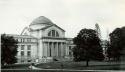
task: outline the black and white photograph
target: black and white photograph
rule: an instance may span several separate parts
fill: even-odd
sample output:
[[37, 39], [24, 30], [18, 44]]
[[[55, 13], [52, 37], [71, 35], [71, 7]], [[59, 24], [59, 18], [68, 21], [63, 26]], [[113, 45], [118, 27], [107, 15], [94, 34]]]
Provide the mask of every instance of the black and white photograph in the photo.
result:
[[124, 72], [125, 70], [125, 0], [0, 0], [0, 45], [0, 59], [1, 63], [0, 67], [2, 72]]

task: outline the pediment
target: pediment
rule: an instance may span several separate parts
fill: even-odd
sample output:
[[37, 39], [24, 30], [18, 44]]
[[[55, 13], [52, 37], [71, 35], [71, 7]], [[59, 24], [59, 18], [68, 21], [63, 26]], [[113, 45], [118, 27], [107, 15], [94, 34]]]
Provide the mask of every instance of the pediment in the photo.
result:
[[43, 29], [42, 27], [42, 30], [46, 30], [46, 29], [54, 27], [60, 29], [58, 30], [62, 30], [64, 32], [66, 31], [55, 24], [53, 25], [44, 27]]

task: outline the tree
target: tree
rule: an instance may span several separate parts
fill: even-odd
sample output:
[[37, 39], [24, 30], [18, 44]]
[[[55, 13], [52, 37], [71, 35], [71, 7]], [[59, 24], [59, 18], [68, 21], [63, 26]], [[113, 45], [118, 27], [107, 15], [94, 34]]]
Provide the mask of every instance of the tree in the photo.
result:
[[75, 48], [74, 46], [73, 52], [74, 60], [77, 61], [84, 61], [85, 59], [86, 63], [86, 67], [87, 66], [89, 65], [89, 61], [92, 60], [103, 60], [104, 58], [102, 48], [100, 44], [100, 40], [96, 33], [96, 31], [91, 29], [83, 29], [78, 33], [77, 37], [74, 38], [73, 41], [76, 46]]
[[107, 51], [108, 52], [108, 56], [109, 58], [113, 58], [115, 60], [120, 60], [120, 57], [125, 53], [123, 52], [125, 49], [125, 27], [121, 27], [123, 28], [117, 28], [111, 33], [110, 33], [109, 37], [110, 35], [110, 46]]
[[15, 56], [16, 56], [17, 52], [17, 44], [18, 42], [11, 36], [7, 36], [6, 34], [2, 34], [1, 37], [1, 63], [3, 67], [5, 64], [12, 64], [17, 62], [17, 60]]

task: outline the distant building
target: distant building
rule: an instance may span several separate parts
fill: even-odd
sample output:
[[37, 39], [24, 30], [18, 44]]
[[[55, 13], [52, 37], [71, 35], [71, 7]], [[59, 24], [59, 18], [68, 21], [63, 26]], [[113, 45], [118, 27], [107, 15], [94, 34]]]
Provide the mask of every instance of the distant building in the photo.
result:
[[[105, 58], [106, 61], [107, 59], [107, 49], [108, 47], [107, 46], [108, 40], [103, 40], [101, 36], [101, 30], [98, 23], [96, 23], [95, 26], [95, 30], [97, 35], [100, 39], [101, 40], [100, 43], [102, 47], [103, 51], [103, 54]], [[108, 37], [108, 31], [107, 33], [107, 39]]]
[[24, 28], [21, 34], [22, 35], [15, 35], [9, 34], [12, 36], [17, 40], [18, 40], [19, 44], [18, 42], [18, 52], [17, 56], [18, 60], [18, 63], [22, 63], [33, 62], [37, 59], [38, 59], [38, 62], [46, 62], [53, 61], [54, 59], [58, 60], [62, 60], [62, 58], [64, 59], [70, 57], [72, 57], [72, 51], [71, 51], [74, 46], [73, 43], [72, 38], [66, 38], [65, 35], [65, 30], [61, 28], [55, 24], [50, 20], [47, 18], [43, 16], [41, 16], [39, 17], [32, 21], [32, 22], [29, 26]]

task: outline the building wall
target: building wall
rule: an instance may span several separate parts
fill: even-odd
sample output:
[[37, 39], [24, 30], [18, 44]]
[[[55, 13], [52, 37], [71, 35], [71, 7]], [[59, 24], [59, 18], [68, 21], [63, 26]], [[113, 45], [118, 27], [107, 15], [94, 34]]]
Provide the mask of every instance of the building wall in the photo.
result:
[[[15, 37], [15, 39], [19, 41], [18, 46], [18, 54], [17, 52], [18, 63], [24, 63], [31, 62], [35, 62], [36, 58], [37, 60], [38, 58], [39, 62], [43, 62], [42, 59], [43, 61], [44, 57], [47, 59], [51, 59], [55, 58], [58, 59], [62, 57], [63, 58], [68, 57], [69, 59], [72, 55], [72, 51], [71, 49], [75, 46], [73, 46], [71, 41], [73, 40], [68, 40], [64, 38], [38, 38], [40, 39], [36, 38], [38, 39], [34, 38], [30, 38], [21, 36], [22, 37]], [[53, 49], [55, 48], [55, 50], [53, 50], [52, 51], [52, 56], [47, 55], [49, 54], [48, 51], [48, 45], [52, 48], [53, 46]], [[28, 50], [28, 45], [31, 45], [31, 50]], [[25, 50], [21, 50], [22, 45], [24, 45], [24, 49]], [[29, 57], [28, 55], [28, 51], [30, 51], [31, 55]], [[21, 55], [21, 52], [23, 51], [24, 52], [24, 56]], [[53, 43], [53, 45], [52, 44], [50, 45], [47, 43]]]
[[[16, 40], [18, 40], [18, 45], [17, 43], [18, 47], [18, 49], [17, 47], [18, 52], [16, 57], [18, 58], [18, 63], [24, 63], [29, 61], [27, 60], [31, 60], [29, 62], [34, 60], [34, 58], [35, 60], [38, 52], [37, 51], [37, 43], [38, 45], [37, 39], [31, 38], [19, 37], [15, 37]], [[24, 54], [23, 56], [21, 53], [22, 51]], [[29, 57], [28, 55], [29, 52]], [[23, 49], [23, 47], [24, 47], [24, 48]], [[29, 48], [28, 49], [28, 47], [29, 47]]]
[[37, 38], [40, 38], [40, 34], [39, 31], [35, 30], [33, 31], [32, 32], [31, 30], [30, 35]]
[[[47, 59], [50, 60], [48, 59], [53, 60], [51, 59], [55, 58], [59, 60], [63, 60], [61, 59], [67, 57], [65, 56], [69, 57], [73, 55], [72, 54], [71, 50], [73, 47], [71, 43], [72, 39], [68, 40], [67, 39], [66, 37], [65, 39], [65, 31], [54, 25], [45, 29], [41, 29], [44, 27], [49, 25], [40, 24], [36, 24], [34, 25], [30, 25], [28, 30], [28, 28], [27, 28], [23, 30], [22, 35], [15, 36], [15, 39], [19, 41], [18, 46], [18, 55], [17, 53], [18, 63], [19, 63], [35, 62], [35, 61], [37, 58], [39, 62], [43, 62], [43, 59]], [[54, 30], [57, 32], [58, 32], [59, 36], [48, 36], [48, 33], [51, 31]], [[28, 50], [28, 45], [31, 45], [31, 50]], [[22, 45], [24, 45], [24, 50], [21, 50]], [[22, 56], [21, 52], [23, 51], [24, 52], [24, 56]], [[25, 35], [25, 32], [29, 34], [31, 35]], [[32, 55], [28, 56], [28, 54], [29, 53]], [[55, 34], [57, 34], [56, 32]]]

